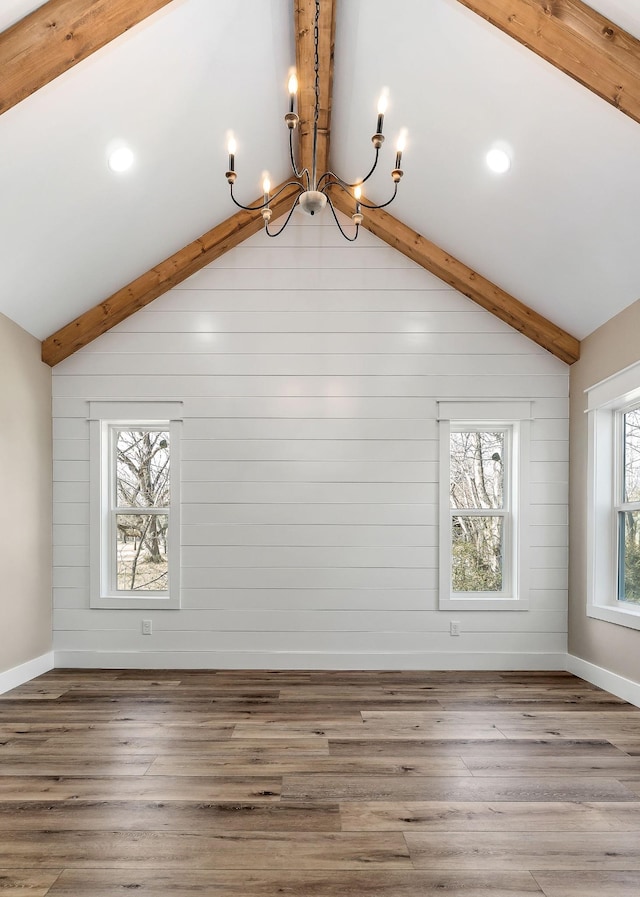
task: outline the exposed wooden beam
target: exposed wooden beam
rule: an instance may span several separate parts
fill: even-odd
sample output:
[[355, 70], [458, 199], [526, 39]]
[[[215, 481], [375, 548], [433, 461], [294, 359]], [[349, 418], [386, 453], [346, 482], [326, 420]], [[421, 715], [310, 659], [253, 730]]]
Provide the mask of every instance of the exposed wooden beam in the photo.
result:
[[[44, 340], [42, 344], [42, 360], [52, 367], [91, 342], [231, 249], [237, 246], [262, 229], [263, 221], [259, 213], [240, 211], [153, 268]], [[275, 219], [290, 208], [295, 191], [290, 189], [271, 205]]]
[[579, 0], [459, 0], [462, 4], [481, 16], [635, 120], [640, 123], [640, 41]]
[[[313, 133], [315, 102], [315, 64], [314, 41], [315, 0], [295, 0], [294, 19], [296, 46], [296, 66], [299, 85], [298, 103], [299, 127], [299, 167], [312, 169]], [[319, 105], [317, 151], [318, 176], [328, 169], [332, 99], [334, 58], [336, 0], [322, 0], [320, 8], [318, 43], [319, 55]]]
[[50, 0], [0, 35], [0, 114], [6, 111], [106, 44], [170, 2], [170, 0]]
[[[532, 340], [566, 363], [571, 364], [579, 359], [580, 345], [578, 340], [422, 236], [405, 225], [383, 210], [364, 210], [363, 226], [389, 245], [465, 295]], [[332, 198], [335, 207], [350, 216], [353, 211], [353, 202], [341, 191], [334, 191]]]

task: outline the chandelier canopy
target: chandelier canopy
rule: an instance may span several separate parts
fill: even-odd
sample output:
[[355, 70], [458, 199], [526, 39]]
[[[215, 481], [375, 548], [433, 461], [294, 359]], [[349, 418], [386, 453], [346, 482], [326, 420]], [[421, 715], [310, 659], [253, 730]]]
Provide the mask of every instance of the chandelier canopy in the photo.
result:
[[[401, 168], [402, 154], [405, 147], [405, 131], [401, 132], [396, 148], [395, 165], [390, 174], [394, 185], [392, 196], [386, 202], [379, 204], [368, 203], [362, 200], [362, 185], [372, 176], [378, 165], [379, 153], [384, 141], [383, 128], [387, 102], [387, 92], [383, 91], [378, 104], [376, 131], [371, 139], [375, 150], [373, 165], [365, 176], [355, 183], [349, 183], [329, 169], [318, 176], [317, 166], [318, 148], [318, 124], [320, 104], [319, 73], [319, 30], [320, 0], [315, 0], [314, 39], [314, 72], [315, 76], [312, 160], [311, 171], [306, 167], [299, 172], [294, 152], [293, 134], [298, 128], [300, 120], [295, 110], [298, 91], [298, 81], [295, 74], [291, 75], [288, 85], [289, 95], [289, 109], [284, 119], [289, 132], [289, 152], [291, 165], [295, 179], [288, 181], [272, 195], [269, 177], [265, 175], [263, 181], [263, 202], [252, 205], [242, 205], [234, 195], [234, 187], [237, 177], [235, 166], [236, 142], [232, 136], [228, 141], [229, 169], [225, 175], [230, 187], [231, 200], [240, 208], [247, 211], [260, 211], [269, 237], [278, 236], [285, 228], [297, 207], [307, 214], [312, 216], [321, 211], [328, 205], [343, 237], [352, 242], [356, 240], [363, 220], [363, 209], [380, 209], [389, 205], [395, 198], [403, 172]], [[340, 189], [354, 198], [354, 211], [350, 217], [355, 229], [351, 235], [346, 232], [339, 220], [329, 194], [332, 188]], [[272, 215], [270, 204], [274, 202], [289, 188], [294, 188], [293, 203], [283, 223], [277, 231], [272, 231], [269, 226]]]

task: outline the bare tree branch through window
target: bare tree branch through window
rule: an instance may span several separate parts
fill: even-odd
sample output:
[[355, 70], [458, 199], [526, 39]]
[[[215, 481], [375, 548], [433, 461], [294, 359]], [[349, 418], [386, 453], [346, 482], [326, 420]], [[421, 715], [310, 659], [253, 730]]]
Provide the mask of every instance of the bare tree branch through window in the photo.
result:
[[500, 592], [503, 586], [504, 528], [504, 487], [505, 431], [472, 430], [450, 433], [450, 508], [462, 512], [452, 515], [452, 587], [454, 592]]
[[117, 589], [127, 591], [166, 591], [168, 587], [168, 559], [167, 555], [169, 522], [168, 509], [170, 501], [170, 464], [169, 433], [164, 430], [118, 430], [115, 435], [116, 541]]

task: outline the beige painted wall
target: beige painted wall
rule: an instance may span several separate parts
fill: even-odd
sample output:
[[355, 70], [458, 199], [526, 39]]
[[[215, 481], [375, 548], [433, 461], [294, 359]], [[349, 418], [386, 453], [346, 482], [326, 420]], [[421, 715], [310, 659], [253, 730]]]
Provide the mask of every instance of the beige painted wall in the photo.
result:
[[640, 631], [586, 617], [586, 532], [587, 442], [586, 397], [583, 391], [603, 379], [640, 360], [640, 300], [602, 326], [582, 342], [581, 359], [572, 366], [570, 376], [570, 555], [569, 578], [569, 653], [634, 681], [640, 682]]
[[0, 504], [0, 554], [2, 574], [0, 584], [0, 673], [52, 651], [51, 543], [52, 438], [51, 427], [51, 369], [40, 361], [40, 342], [0, 313], [0, 474], [2, 497]]

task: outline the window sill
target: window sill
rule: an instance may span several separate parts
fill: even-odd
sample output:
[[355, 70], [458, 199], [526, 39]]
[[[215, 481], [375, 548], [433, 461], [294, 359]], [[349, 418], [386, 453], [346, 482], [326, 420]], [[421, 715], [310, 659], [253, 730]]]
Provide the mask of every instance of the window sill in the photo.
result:
[[592, 618], [638, 630], [640, 630], [640, 606], [635, 607], [592, 605], [587, 605], [587, 616]]
[[95, 597], [91, 599], [90, 606], [93, 609], [107, 609], [116, 610], [120, 609], [137, 610], [176, 610], [180, 609], [180, 601], [179, 597], [173, 597], [169, 596], [165, 598], [154, 595], [144, 598], [138, 596], [130, 597], [120, 595], [111, 597]]
[[495, 597], [471, 597], [466, 595], [459, 597], [441, 597], [439, 606], [441, 610], [490, 610], [513, 611], [525, 611], [529, 609], [527, 600], [508, 597], [501, 598]]

